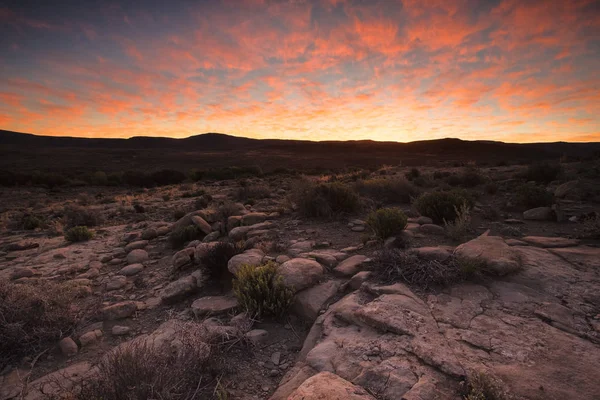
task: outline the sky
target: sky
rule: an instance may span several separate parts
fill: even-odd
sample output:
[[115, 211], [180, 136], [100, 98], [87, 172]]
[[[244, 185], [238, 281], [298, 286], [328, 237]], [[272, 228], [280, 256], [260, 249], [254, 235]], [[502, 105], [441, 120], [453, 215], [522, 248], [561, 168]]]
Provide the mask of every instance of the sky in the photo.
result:
[[600, 1], [596, 0], [231, 0], [60, 1], [0, 0], [0, 129], [59, 136], [105, 137], [159, 136], [185, 137], [210, 131], [257, 138], [409, 141], [453, 137], [469, 140], [497, 140], [513, 142], [600, 141]]

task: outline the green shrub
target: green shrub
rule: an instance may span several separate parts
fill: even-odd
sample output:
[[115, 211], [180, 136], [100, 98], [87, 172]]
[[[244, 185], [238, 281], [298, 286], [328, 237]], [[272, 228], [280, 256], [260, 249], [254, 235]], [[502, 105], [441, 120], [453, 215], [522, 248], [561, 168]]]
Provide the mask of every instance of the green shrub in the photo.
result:
[[81, 311], [71, 305], [77, 295], [74, 285], [59, 284], [48, 281], [42, 281], [35, 283], [11, 283], [0, 279], [0, 369], [4, 368], [7, 363], [16, 362], [24, 356], [34, 356], [46, 348], [53, 345], [62, 338], [70, 334], [79, 320]]
[[516, 189], [516, 203], [521, 206], [528, 209], [552, 205], [554, 201], [554, 195], [547, 191], [545, 187], [534, 185], [536, 184], [523, 184]]
[[258, 317], [265, 315], [271, 315], [277, 317], [282, 316], [287, 310], [291, 304], [294, 295], [293, 291], [284, 285], [281, 278], [276, 275], [277, 269], [277, 265], [271, 261], [261, 266], [256, 267], [247, 265], [242, 266], [233, 282], [233, 290], [239, 302], [249, 313]]
[[401, 210], [390, 208], [384, 208], [370, 213], [367, 220], [367, 223], [378, 238], [383, 240], [404, 229], [407, 224], [407, 217]]
[[65, 232], [65, 239], [70, 242], [80, 242], [89, 240], [93, 237], [93, 233], [85, 226], [76, 226], [69, 229]]
[[457, 210], [465, 204], [470, 208], [473, 202], [464, 191], [451, 190], [453, 191], [437, 192], [428, 192], [421, 195], [415, 200], [414, 205], [417, 210], [421, 215], [429, 217], [436, 223], [439, 224], [446, 222], [453, 222], [457, 216]]
[[354, 186], [357, 192], [361, 195], [379, 201], [386, 203], [410, 203], [411, 197], [412, 197], [418, 194], [418, 190], [409, 182], [403, 178], [392, 178], [388, 179], [382, 178], [375, 178], [377, 179], [360, 180], [356, 182]]
[[519, 174], [518, 177], [524, 178], [528, 181], [534, 181], [538, 183], [548, 183], [553, 181], [559, 178], [559, 176], [563, 173], [563, 169], [560, 163], [542, 162], [544, 163], [537, 163], [529, 165], [527, 169], [523, 174]]
[[23, 217], [22, 225], [24, 230], [34, 230], [38, 228], [42, 227], [43, 223], [41, 219], [35, 216], [30, 215]]
[[196, 240], [202, 239], [205, 235], [199, 227], [193, 224], [176, 229], [169, 234], [169, 242], [173, 248], [181, 248], [186, 243], [191, 241]]
[[336, 214], [357, 212], [360, 208], [360, 200], [358, 195], [348, 186], [338, 182], [332, 183], [308, 183], [300, 186], [294, 196], [297, 205], [301, 214], [310, 217], [331, 217]]

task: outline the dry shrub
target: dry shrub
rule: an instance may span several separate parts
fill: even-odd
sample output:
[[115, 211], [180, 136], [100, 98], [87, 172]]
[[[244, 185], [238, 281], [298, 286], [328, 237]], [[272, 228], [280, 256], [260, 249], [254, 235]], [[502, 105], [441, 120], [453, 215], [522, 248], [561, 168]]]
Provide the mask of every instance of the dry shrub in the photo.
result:
[[467, 235], [471, 228], [471, 219], [470, 210], [466, 203], [462, 203], [464, 204], [459, 207], [455, 209], [456, 217], [454, 221], [445, 221], [444, 225], [446, 234], [447, 236], [455, 241], [461, 241]]
[[107, 354], [97, 366], [98, 373], [86, 380], [75, 398], [81, 400], [135, 400], [158, 399], [168, 400], [217, 399], [225, 394], [219, 392], [219, 378], [225, 369], [220, 347], [206, 342], [206, 333], [200, 325], [195, 323], [186, 323], [177, 328], [172, 347], [165, 344], [159, 345], [149, 340], [137, 340], [118, 347]]
[[516, 195], [515, 202], [519, 205], [527, 209], [546, 206], [551, 206], [554, 202], [554, 195], [544, 187], [528, 183], [519, 186], [516, 190]]
[[583, 226], [584, 236], [588, 238], [596, 239], [600, 238], [600, 214], [596, 214], [584, 219], [583, 222]]
[[64, 212], [65, 227], [70, 228], [77, 226], [82, 226], [93, 227], [101, 224], [102, 220], [101, 216], [96, 212], [94, 210], [73, 205], [65, 207]]
[[85, 226], [76, 226], [69, 229], [65, 232], [65, 239], [70, 242], [81, 242], [89, 240], [93, 237], [93, 233]]
[[515, 398], [508, 393], [508, 392], [505, 388], [503, 383], [497, 379], [491, 376], [481, 372], [474, 372], [469, 375], [467, 382], [464, 398], [466, 400], [509, 400]]
[[233, 282], [233, 290], [240, 303], [251, 315], [256, 315], [258, 319], [262, 316], [268, 315], [279, 317], [285, 313], [291, 304], [294, 295], [293, 291], [284, 285], [281, 278], [277, 276], [277, 265], [271, 261], [261, 266], [251, 266], [245, 265], [238, 271], [237, 276]]
[[399, 177], [387, 179], [381, 178], [361, 180], [355, 183], [355, 189], [363, 196], [386, 203], [410, 203], [411, 197], [418, 195], [419, 190], [412, 185], [407, 179]]
[[50, 346], [55, 345], [57, 341], [71, 333], [84, 311], [71, 305], [78, 294], [78, 287], [65, 283], [59, 284], [46, 281], [42, 281], [35, 283], [13, 283], [0, 279], [0, 370], [5, 365], [21, 357], [35, 354]]
[[240, 187], [238, 188], [235, 196], [238, 201], [244, 201], [263, 199], [271, 196], [271, 191], [268, 186], [262, 184], [258, 184], [244, 180], [240, 181]]
[[450, 190], [452, 191], [434, 192], [430, 192], [424, 193], [415, 200], [414, 205], [421, 215], [432, 218], [433, 222], [439, 224], [446, 222], [452, 222], [458, 217], [457, 210], [465, 204], [470, 208], [473, 204], [473, 200], [469, 196], [468, 192], [461, 190]]
[[240, 253], [243, 250], [236, 244], [228, 242], [218, 242], [203, 255], [200, 260], [200, 264], [207, 275], [211, 278], [219, 278], [226, 272], [228, 272], [227, 268], [228, 262], [232, 257]]
[[400, 281], [423, 290], [448, 286], [464, 279], [465, 275], [460, 266], [453, 257], [443, 262], [421, 258], [417, 254], [396, 249], [384, 249], [375, 256], [375, 270], [380, 279], [388, 283]]
[[360, 200], [358, 194], [348, 186], [339, 182], [327, 183], [316, 183], [306, 182], [303, 184], [299, 184], [293, 196], [300, 213], [308, 217], [322, 217], [329, 218], [342, 213], [353, 213], [358, 211], [361, 207]]

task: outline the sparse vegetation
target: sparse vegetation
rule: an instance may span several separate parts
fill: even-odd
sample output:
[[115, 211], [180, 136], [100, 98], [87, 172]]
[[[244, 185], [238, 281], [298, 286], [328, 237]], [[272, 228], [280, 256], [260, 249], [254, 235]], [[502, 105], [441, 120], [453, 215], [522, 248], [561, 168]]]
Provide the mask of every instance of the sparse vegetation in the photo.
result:
[[23, 356], [33, 356], [50, 346], [54, 346], [58, 340], [70, 334], [81, 317], [81, 312], [72, 303], [77, 295], [77, 288], [72, 285], [54, 283], [49, 281], [42, 281], [35, 283], [11, 283], [0, 279], [0, 369]]
[[170, 245], [174, 248], [181, 248], [187, 243], [194, 240], [201, 239], [205, 236], [201, 229], [197, 225], [191, 224], [186, 226], [176, 229], [170, 233], [169, 238]]
[[360, 180], [355, 183], [355, 188], [359, 194], [384, 203], [410, 203], [411, 198], [417, 195], [419, 191], [408, 181], [406, 179], [397, 177], [398, 178], [380, 178], [364, 180]]
[[583, 220], [583, 224], [584, 236], [588, 238], [596, 239], [600, 239], [600, 215], [596, 213], [594, 216], [589, 216]]
[[74, 205], [70, 205], [64, 208], [64, 220], [66, 228], [71, 228], [77, 226], [81, 226], [92, 227], [100, 225], [102, 223], [102, 219], [100, 215], [91, 208], [86, 208]]
[[471, 221], [470, 210], [466, 202], [456, 209], [455, 208], [456, 218], [452, 221], [445, 221], [444, 224], [445, 230], [448, 237], [457, 242], [462, 241], [467, 234], [470, 230], [471, 226]]
[[235, 255], [240, 253], [242, 249], [235, 244], [228, 242], [219, 242], [209, 249], [204, 256], [201, 257], [200, 264], [208, 276], [213, 279], [221, 277], [223, 273], [227, 271], [227, 265], [229, 260]]
[[23, 218], [22, 222], [22, 226], [24, 230], [34, 230], [42, 227], [43, 223], [41, 219], [35, 216], [31, 215], [28, 215]]
[[407, 224], [407, 217], [401, 210], [390, 208], [384, 208], [370, 213], [366, 222], [378, 238], [383, 240], [404, 229]]
[[452, 191], [436, 192], [432, 192], [424, 193], [415, 200], [414, 205], [419, 213], [430, 218], [436, 223], [440, 224], [446, 222], [453, 222], [458, 216], [457, 212], [465, 203], [468, 209], [472, 206], [472, 200], [467, 197], [464, 192], [453, 190]]
[[544, 163], [535, 163], [528, 166], [526, 171], [517, 175], [517, 177], [522, 178], [528, 181], [533, 181], [539, 183], [549, 183], [559, 178], [563, 172], [562, 164], [558, 163], [542, 162]]
[[381, 280], [387, 283], [396, 282], [400, 281], [423, 290], [427, 290], [437, 287], [444, 287], [460, 281], [464, 278], [464, 273], [453, 257], [443, 262], [421, 258], [417, 254], [397, 249], [383, 249], [374, 259], [375, 271]]
[[554, 195], [547, 191], [545, 187], [539, 186], [531, 183], [527, 183], [519, 186], [516, 190], [516, 203], [521, 206], [527, 209], [552, 205], [554, 201]]
[[352, 213], [360, 210], [360, 200], [357, 194], [351, 188], [344, 184], [337, 182], [331, 183], [305, 183], [298, 188], [295, 194], [294, 198], [300, 212], [307, 217], [331, 217], [337, 214], [346, 213]]
[[503, 383], [487, 374], [479, 372], [470, 374], [467, 380], [466, 391], [464, 398], [466, 400], [508, 400], [512, 398], [504, 388]]
[[93, 237], [93, 233], [85, 226], [76, 226], [68, 229], [65, 233], [65, 239], [70, 242], [81, 242], [89, 240]]
[[271, 194], [269, 187], [263, 184], [257, 183], [253, 183], [246, 180], [242, 180], [238, 189], [236, 193], [236, 199], [239, 201], [248, 202], [246, 201], [253, 200], [252, 201], [269, 197]]
[[405, 177], [410, 181], [411, 181], [421, 176], [420, 170], [416, 168], [412, 167], [411, 170], [405, 173]]
[[259, 317], [269, 315], [279, 317], [285, 313], [291, 304], [293, 297], [293, 291], [285, 286], [280, 277], [277, 276], [277, 265], [271, 261], [265, 264], [257, 267], [251, 266], [242, 266], [233, 282], [233, 290], [239, 302], [250, 314]]
[[202, 327], [195, 323], [190, 322], [177, 327], [175, 335], [176, 347], [144, 340], [138, 340], [118, 347], [106, 355], [97, 366], [98, 372], [84, 382], [80, 392], [74, 393], [75, 398], [81, 400], [119, 400], [123, 399], [134, 400], [159, 399], [169, 400], [208, 399], [218, 399], [217, 393], [225, 394], [222, 388], [216, 390], [219, 384], [219, 377], [225, 369], [221, 348], [217, 345], [207, 343], [207, 337]]

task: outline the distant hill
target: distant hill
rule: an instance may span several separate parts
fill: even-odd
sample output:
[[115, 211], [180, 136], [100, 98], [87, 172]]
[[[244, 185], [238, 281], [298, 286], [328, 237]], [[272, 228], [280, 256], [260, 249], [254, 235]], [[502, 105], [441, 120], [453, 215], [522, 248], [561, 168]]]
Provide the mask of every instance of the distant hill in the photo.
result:
[[271, 139], [254, 139], [215, 133], [207, 133], [180, 139], [157, 137], [135, 137], [127, 139], [105, 139], [43, 136], [0, 130], [0, 169], [45, 170], [96, 170], [151, 169], [166, 168], [181, 169], [252, 165], [259, 165], [265, 170], [280, 167], [310, 169], [320, 168], [375, 167], [385, 164], [396, 165], [442, 165], [451, 162], [475, 162], [492, 164], [500, 162], [525, 162], [563, 157], [586, 158], [600, 153], [600, 143], [567, 143], [563, 142], [520, 144], [489, 141], [468, 141], [452, 138], [401, 143], [397, 142], [357, 141], [325, 141], [321, 142]]

